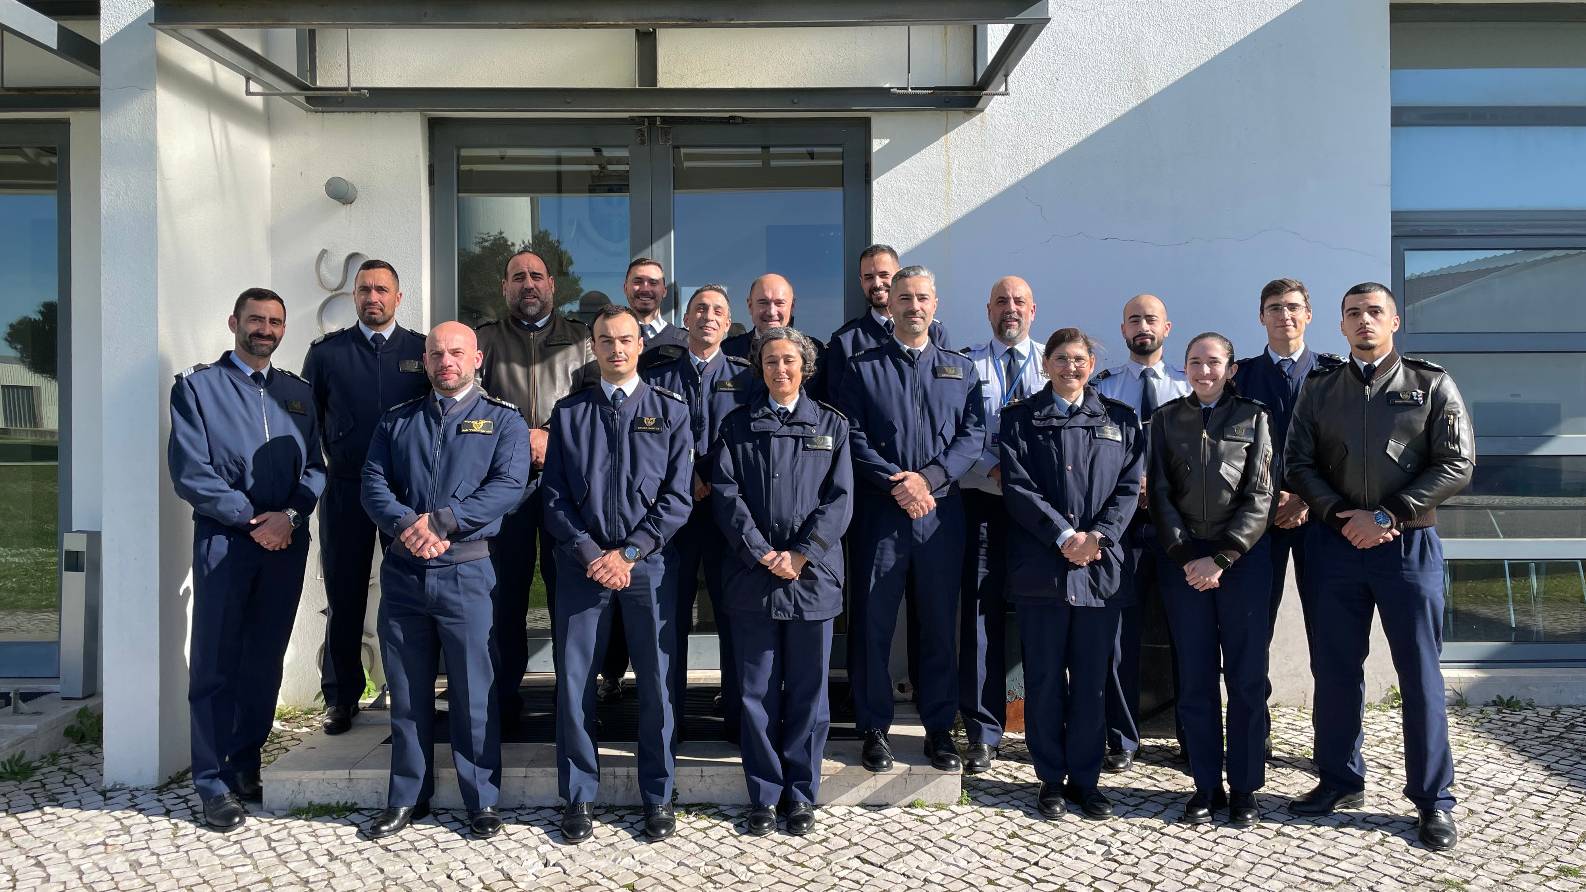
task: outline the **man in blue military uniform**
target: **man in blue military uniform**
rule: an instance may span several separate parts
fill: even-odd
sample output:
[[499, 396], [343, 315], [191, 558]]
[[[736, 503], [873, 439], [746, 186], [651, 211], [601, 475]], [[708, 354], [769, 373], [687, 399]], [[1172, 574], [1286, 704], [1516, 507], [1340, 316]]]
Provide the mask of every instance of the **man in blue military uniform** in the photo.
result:
[[893, 759], [887, 733], [893, 720], [893, 697], [888, 663], [899, 607], [906, 596], [915, 601], [920, 630], [919, 705], [926, 736], [925, 752], [937, 770], [961, 770], [962, 761], [951, 735], [958, 703], [956, 660], [958, 601], [956, 588], [942, 581], [960, 579], [966, 530], [958, 482], [980, 457], [985, 432], [978, 373], [969, 359], [931, 344], [928, 331], [937, 306], [934, 275], [923, 267], [910, 265], [893, 276], [891, 302], [896, 328], [894, 340], [851, 359], [838, 405], [851, 421], [851, 448], [862, 508], [850, 540], [856, 587], [852, 593], [849, 672], [863, 744], [862, 762], [869, 771], [889, 770]]
[[[754, 346], [768, 329], [793, 325], [796, 296], [793, 287], [787, 278], [777, 273], [766, 273], [756, 278], [750, 285], [747, 300], [747, 306], [753, 328], [725, 339], [721, 348], [727, 355], [747, 360]], [[805, 389], [813, 398], [824, 399], [826, 392], [824, 384], [824, 345], [816, 340], [817, 365], [813, 377], [806, 382]]]
[[371, 563], [377, 531], [360, 503], [359, 491], [362, 469], [376, 424], [388, 408], [417, 397], [430, 388], [423, 369], [424, 335], [398, 326], [394, 317], [402, 298], [398, 274], [388, 262], [372, 258], [361, 265], [355, 280], [353, 298], [358, 324], [328, 333], [313, 341], [303, 365], [303, 375], [312, 385], [329, 473], [319, 514], [320, 551], [327, 599], [325, 639], [321, 659], [321, 688], [327, 710], [322, 730], [333, 736], [349, 730], [365, 686], [362, 650]]
[[[1142, 640], [1150, 614], [1160, 614], [1158, 585], [1156, 580], [1155, 539], [1145, 501], [1145, 482], [1142, 478], [1138, 510], [1134, 513], [1122, 544], [1124, 558], [1123, 589], [1116, 597], [1122, 610], [1107, 692], [1107, 753], [1103, 764], [1104, 770], [1114, 773], [1129, 770], [1139, 749], [1140, 691]], [[1120, 329], [1130, 353], [1129, 361], [1098, 373], [1091, 382], [1099, 394], [1134, 408], [1143, 430], [1142, 441], [1148, 445], [1151, 414], [1161, 405], [1192, 392], [1181, 366], [1164, 361], [1164, 342], [1173, 327], [1163, 302], [1154, 295], [1139, 294], [1126, 303]]]
[[286, 317], [283, 299], [269, 289], [251, 288], [239, 295], [228, 322], [236, 343], [212, 365], [198, 364], [179, 374], [170, 394], [169, 473], [178, 496], [194, 507], [193, 597], [189, 659], [189, 690], [192, 775], [207, 827], [226, 832], [244, 824], [243, 800], [261, 802], [260, 753], [272, 725], [286, 651], [301, 592], [310, 538], [304, 525], [325, 485], [313, 393], [308, 383], [290, 372], [272, 367], [270, 357], [284, 336]]
[[673, 606], [664, 601], [665, 548], [690, 515], [693, 450], [689, 409], [682, 396], [641, 381], [635, 370], [642, 346], [638, 321], [632, 309], [607, 305], [594, 321], [594, 347], [601, 383], [568, 396], [554, 408], [543, 482], [547, 526], [557, 540], [557, 598], [553, 616], [558, 679], [557, 754], [560, 793], [565, 802], [561, 828], [568, 842], [579, 842], [592, 835], [599, 774], [594, 708], [594, 670], [605, 649], [615, 613], [621, 612], [640, 693], [638, 783], [645, 810], [645, 833], [653, 839], [665, 838], [674, 831], [672, 730], [673, 711], [666, 683], [668, 660], [661, 643], [663, 617], [672, 615]]
[[500, 737], [491, 653], [494, 581], [489, 540], [499, 532], [502, 517], [521, 502], [530, 471], [529, 430], [515, 406], [484, 393], [474, 382], [482, 359], [473, 330], [459, 322], [437, 325], [427, 338], [424, 365], [433, 391], [389, 411], [377, 427], [362, 476], [361, 502], [380, 531], [392, 539], [381, 568], [382, 596], [378, 623], [384, 663], [391, 690], [391, 767], [386, 810], [366, 828], [371, 838], [393, 835], [427, 813], [434, 786], [433, 751], [434, 692], [439, 655], [446, 660], [451, 749], [470, 828], [484, 838], [499, 832]]
[[[1272, 565], [1268, 635], [1269, 648], [1280, 606], [1291, 553], [1294, 561], [1297, 586], [1306, 585], [1305, 527], [1310, 515], [1303, 499], [1284, 488], [1283, 454], [1289, 425], [1302, 383], [1313, 369], [1330, 369], [1345, 362], [1338, 355], [1315, 353], [1306, 346], [1303, 336], [1313, 315], [1306, 286], [1296, 279], [1280, 278], [1265, 284], [1259, 296], [1259, 319], [1268, 334], [1268, 345], [1259, 355], [1238, 361], [1233, 383], [1238, 394], [1261, 402], [1268, 410], [1273, 449], [1274, 508], [1269, 551]], [[1266, 697], [1271, 698], [1270, 672], [1266, 684]], [[1269, 736], [1266, 747], [1269, 758], [1271, 750]]]
[[961, 482], [968, 537], [961, 584], [959, 667], [959, 711], [966, 730], [965, 774], [979, 774], [989, 769], [1002, 735], [1007, 702], [1005, 668], [1006, 609], [1004, 595], [1008, 514], [1002, 499], [999, 440], [1002, 407], [1034, 395], [1048, 383], [1037, 345], [1028, 337], [1038, 308], [1029, 284], [1017, 276], [1006, 276], [994, 283], [986, 309], [994, 338], [965, 352], [981, 378], [982, 410], [986, 420], [981, 457]]
[[664, 585], [675, 612], [663, 618], [663, 642], [669, 646], [669, 685], [675, 712], [674, 739], [681, 739], [687, 678], [687, 656], [698, 578], [702, 567], [714, 612], [719, 642], [724, 726], [729, 741], [737, 739], [739, 717], [735, 665], [732, 653], [730, 630], [722, 612], [722, 566], [718, 557], [727, 547], [709, 506], [710, 486], [706, 480], [720, 427], [727, 414], [746, 402], [756, 383], [746, 360], [726, 355], [719, 347], [732, 321], [725, 285], [706, 285], [696, 290], [687, 303], [685, 319], [689, 337], [688, 350], [681, 356], [640, 370], [644, 381], [683, 395], [689, 404], [691, 433], [696, 459], [691, 488], [695, 504], [688, 522], [672, 540], [674, 559], [667, 561]]
[[1289, 426], [1285, 462], [1288, 487], [1304, 499], [1317, 522], [1307, 527], [1307, 585], [1301, 588], [1314, 680], [1314, 757], [1320, 780], [1313, 790], [1290, 804], [1293, 813], [1312, 816], [1364, 805], [1365, 765], [1361, 754], [1364, 675], [1373, 611], [1378, 615], [1391, 651], [1401, 692], [1407, 797], [1418, 807], [1420, 841], [1433, 850], [1451, 849], [1457, 842], [1451, 787], [1454, 778], [1440, 659], [1445, 592], [1443, 552], [1435, 527], [1437, 506], [1469, 485], [1474, 469], [1475, 444], [1470, 415], [1452, 378], [1439, 365], [1398, 354], [1392, 339], [1401, 322], [1389, 288], [1370, 281], [1353, 287], [1343, 296], [1341, 329], [1351, 347], [1351, 359], [1338, 367], [1314, 370], [1304, 383]]

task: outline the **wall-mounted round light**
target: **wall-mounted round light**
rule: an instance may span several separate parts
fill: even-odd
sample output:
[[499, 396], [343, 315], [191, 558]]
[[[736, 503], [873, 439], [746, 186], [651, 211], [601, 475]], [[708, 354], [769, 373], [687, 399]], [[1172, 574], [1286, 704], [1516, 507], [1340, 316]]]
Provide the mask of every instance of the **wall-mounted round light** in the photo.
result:
[[324, 187], [325, 194], [330, 198], [344, 205], [351, 205], [357, 198], [357, 189], [351, 182], [341, 177], [331, 177], [325, 182]]

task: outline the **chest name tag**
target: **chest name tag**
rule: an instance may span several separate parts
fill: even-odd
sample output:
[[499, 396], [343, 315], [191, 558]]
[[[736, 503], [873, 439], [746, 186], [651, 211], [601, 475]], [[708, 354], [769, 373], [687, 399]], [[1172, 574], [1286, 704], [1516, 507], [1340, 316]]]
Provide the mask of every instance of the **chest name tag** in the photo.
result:
[[423, 366], [421, 360], [409, 359], [399, 360], [398, 368], [400, 372], [409, 373], [423, 372]]
[[715, 383], [713, 390], [716, 392], [733, 392], [740, 391], [737, 380], [726, 379]]
[[806, 437], [803, 442], [803, 447], [805, 450], [828, 451], [832, 451], [834, 448], [833, 436], [825, 435]]
[[1421, 390], [1390, 392], [1387, 401], [1390, 406], [1421, 406], [1425, 404], [1426, 393]]
[[957, 379], [961, 380], [963, 377], [963, 368], [953, 365], [933, 366], [933, 377], [937, 379]]
[[1121, 428], [1117, 425], [1108, 423], [1096, 429], [1096, 437], [1099, 439], [1121, 442], [1123, 438]]
[[288, 400], [285, 405], [288, 412], [292, 414], [303, 415], [307, 414], [306, 408], [303, 402], [295, 400]]
[[493, 420], [489, 419], [471, 419], [460, 422], [459, 429], [459, 434], [475, 434], [490, 435], [494, 433], [493, 424]]
[[664, 427], [660, 418], [655, 416], [642, 416], [635, 418], [633, 429], [636, 432], [664, 432]]
[[1231, 427], [1227, 432], [1227, 439], [1245, 442], [1252, 442], [1254, 433], [1251, 425], [1246, 424], [1242, 424]]

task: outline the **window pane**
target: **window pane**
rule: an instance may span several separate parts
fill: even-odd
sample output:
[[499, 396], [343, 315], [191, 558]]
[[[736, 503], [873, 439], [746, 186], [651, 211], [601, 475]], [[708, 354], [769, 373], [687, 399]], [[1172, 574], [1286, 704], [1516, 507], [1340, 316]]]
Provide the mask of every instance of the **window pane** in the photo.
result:
[[1481, 455], [1478, 443], [1478, 459], [1473, 481], [1464, 491], [1448, 500], [1438, 511], [1438, 531], [1447, 538], [1586, 538], [1586, 456], [1527, 456]]
[[1474, 560], [1446, 562], [1445, 639], [1449, 641], [1488, 642], [1586, 642], [1586, 574], [1581, 560]]
[[500, 285], [506, 260], [519, 248], [531, 247], [542, 255], [557, 281], [557, 308], [588, 320], [601, 304], [622, 301], [622, 282], [630, 256], [630, 163], [626, 147], [585, 148], [516, 148], [460, 149], [458, 176], [458, 319], [472, 325], [506, 314]]
[[1453, 376], [1470, 411], [1478, 437], [1586, 435], [1586, 354], [1554, 353], [1448, 353], [1420, 355], [1446, 368]]
[[1554, 250], [1405, 251], [1404, 256], [1404, 325], [1407, 332], [1533, 332], [1586, 331], [1586, 249], [1575, 248]]
[[1586, 68], [1493, 68], [1485, 69], [1394, 70], [1391, 76], [1392, 103], [1397, 106], [1518, 106], [1578, 104], [1586, 99]]
[[1586, 127], [1395, 127], [1392, 132], [1392, 206], [1394, 210], [1505, 209], [1573, 209], [1586, 207], [1586, 139]]

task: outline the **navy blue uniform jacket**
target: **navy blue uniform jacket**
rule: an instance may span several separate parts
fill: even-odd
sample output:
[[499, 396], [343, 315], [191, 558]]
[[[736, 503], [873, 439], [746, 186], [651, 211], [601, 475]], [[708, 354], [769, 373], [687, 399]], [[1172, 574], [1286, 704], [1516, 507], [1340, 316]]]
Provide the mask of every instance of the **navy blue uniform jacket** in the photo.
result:
[[614, 410], [598, 383], [558, 401], [550, 420], [550, 435], [541, 483], [545, 500], [545, 525], [563, 548], [585, 568], [607, 550], [635, 545], [642, 558], [662, 548], [687, 521], [692, 509], [691, 482], [693, 455], [689, 410], [682, 397], [639, 380], [619, 410]]
[[[530, 471], [530, 450], [527, 424], [515, 406], [486, 394], [477, 384], [442, 418], [433, 392], [389, 410], [376, 428], [362, 476], [361, 500], [365, 510], [380, 531], [393, 538], [387, 553], [432, 566], [461, 563], [488, 556], [488, 540], [499, 532], [502, 517], [520, 503]], [[452, 543], [440, 557], [425, 561], [409, 553], [398, 537], [422, 514], [431, 514], [431, 530]]]
[[[840, 393], [843, 379], [846, 375], [848, 363], [854, 356], [893, 340], [893, 336], [868, 310], [860, 316], [845, 323], [833, 334], [826, 348], [826, 391], [835, 399]], [[928, 337], [939, 349], [948, 350], [952, 349], [945, 329], [939, 321], [933, 320], [928, 330]]]
[[[783, 424], [764, 398], [731, 414], [724, 422], [712, 473], [710, 501], [731, 553], [724, 556], [725, 610], [755, 614], [779, 620], [824, 620], [842, 613], [843, 552], [840, 542], [852, 515], [853, 472], [849, 456], [849, 424], [839, 412], [802, 394], [787, 423]], [[784, 580], [763, 567], [758, 560], [770, 551], [795, 550], [810, 560], [796, 580]]]
[[303, 375], [312, 385], [329, 473], [336, 478], [359, 479], [375, 428], [387, 410], [429, 392], [431, 387], [423, 366], [425, 335], [395, 325], [378, 353], [357, 325], [325, 334], [311, 344], [303, 366]]
[[717, 440], [722, 423], [731, 412], [748, 402], [751, 394], [756, 391], [756, 379], [749, 371], [747, 361], [718, 350], [699, 375], [695, 373], [692, 357], [687, 351], [675, 358], [642, 370], [640, 374], [644, 381], [683, 396], [689, 406], [690, 416], [690, 429], [696, 464], [703, 478], [710, 473], [712, 449]]
[[171, 433], [168, 445], [169, 470], [177, 495], [193, 507], [194, 522], [248, 532], [251, 519], [259, 514], [292, 508], [305, 520], [314, 509], [326, 482], [312, 391], [308, 383], [292, 373], [272, 367], [262, 389], [237, 367], [228, 351], [213, 365], [198, 364], [178, 375], [170, 395]]
[[1346, 361], [1342, 357], [1326, 353], [1315, 353], [1306, 348], [1292, 373], [1292, 387], [1265, 348], [1257, 356], [1239, 360], [1233, 383], [1236, 394], [1258, 401], [1268, 409], [1273, 449], [1272, 478], [1278, 491], [1283, 489], [1284, 473], [1283, 454], [1286, 446], [1288, 429], [1301, 384], [1312, 370], [1333, 368]]
[[[1002, 411], [999, 444], [1004, 502], [1012, 520], [1008, 536], [1008, 591], [1011, 599], [1028, 601], [1060, 599], [1077, 606], [1101, 606], [1120, 591], [1123, 555], [1120, 543], [1137, 506], [1144, 465], [1145, 440], [1135, 414], [1129, 405], [1100, 396], [1089, 384], [1074, 415], [1061, 414], [1050, 385], [1027, 400], [1009, 404]], [[1060, 554], [1056, 543], [1062, 532], [1068, 530], [1095, 532], [1105, 539], [1100, 559], [1083, 568], [1076, 567]]]
[[979, 377], [972, 361], [960, 354], [928, 344], [913, 364], [895, 339], [852, 358], [844, 378], [838, 406], [848, 419], [855, 476], [861, 488], [871, 496], [887, 497], [896, 484], [888, 478], [902, 470], [920, 472], [937, 498], [956, 490], [956, 482], [978, 461], [984, 439], [984, 414]]

